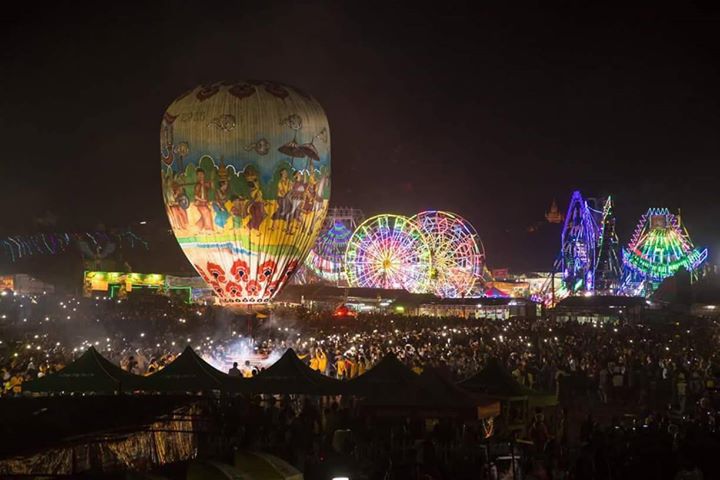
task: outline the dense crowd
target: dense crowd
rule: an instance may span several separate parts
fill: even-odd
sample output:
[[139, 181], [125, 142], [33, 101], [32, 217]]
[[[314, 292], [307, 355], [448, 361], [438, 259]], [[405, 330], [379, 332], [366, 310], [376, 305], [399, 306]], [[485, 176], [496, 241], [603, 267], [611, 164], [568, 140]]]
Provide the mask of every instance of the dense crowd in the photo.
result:
[[[34, 297], [5, 294], [0, 300], [0, 359], [4, 395], [21, 395], [23, 381], [57, 371], [92, 345], [102, 354], [128, 370], [145, 375], [162, 368], [189, 344], [214, 366], [229, 372], [237, 362], [234, 374], [252, 376], [292, 347], [312, 368], [339, 379], [352, 379], [368, 370], [390, 351], [417, 373], [431, 366], [451, 380], [461, 380], [479, 371], [492, 356], [498, 358], [519, 383], [536, 390], [553, 393], [559, 396], [564, 424], [545, 425], [542, 415], [536, 416], [525, 435], [544, 445], [583, 445], [572, 468], [596, 472], [608, 469], [629, 468], [636, 445], [652, 433], [660, 448], [677, 453], [686, 438], [697, 438], [699, 431], [716, 434], [716, 387], [720, 377], [720, 327], [710, 319], [684, 318], [668, 323], [600, 324], [517, 318], [502, 320], [417, 317], [377, 314], [337, 319], [330, 315], [293, 309], [277, 309], [267, 316], [242, 316], [214, 307], [172, 303], [161, 297], [132, 300], [62, 297], [43, 295]], [[559, 478], [561, 467], [533, 466], [539, 479], [553, 469]], [[686, 454], [681, 461], [694, 464]]]

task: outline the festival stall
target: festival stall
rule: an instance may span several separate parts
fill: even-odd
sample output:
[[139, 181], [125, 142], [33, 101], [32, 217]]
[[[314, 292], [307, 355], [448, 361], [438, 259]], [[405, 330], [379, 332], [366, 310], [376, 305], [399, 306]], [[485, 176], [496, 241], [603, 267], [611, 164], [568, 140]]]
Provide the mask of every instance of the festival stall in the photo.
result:
[[234, 378], [216, 369], [197, 355], [191, 347], [187, 346], [181, 355], [163, 369], [145, 378], [142, 390], [148, 392], [166, 393], [229, 392], [239, 392], [245, 382], [245, 379]]
[[497, 358], [491, 358], [483, 369], [475, 375], [459, 383], [459, 386], [465, 390], [474, 394], [480, 394], [500, 401], [502, 425], [509, 430], [522, 430], [528, 425], [531, 409], [537, 407], [549, 407], [557, 404], [557, 398], [553, 395], [545, 394], [521, 385], [501, 363]]
[[419, 418], [464, 418], [470, 420], [477, 420], [494, 416], [496, 409], [499, 413], [499, 403], [483, 397], [474, 397], [448, 381], [444, 380], [439, 373], [431, 369], [424, 371], [422, 375], [418, 375], [404, 365], [392, 354], [388, 354], [372, 369], [348, 383], [348, 393], [361, 398], [360, 407], [364, 410], [378, 416], [413, 416]]
[[95, 348], [91, 346], [85, 353], [73, 362], [58, 372], [24, 383], [23, 391], [41, 394], [69, 394], [73, 393], [114, 394], [125, 392], [130, 392], [143, 388], [144, 378], [130, 373], [109, 361], [99, 354]]
[[298, 358], [293, 349], [288, 349], [281, 358], [268, 368], [262, 371], [256, 376], [246, 380], [243, 386], [243, 391], [255, 393], [276, 394], [301, 394], [326, 396], [343, 394], [345, 385], [341, 382], [326, 376], [312, 369]]

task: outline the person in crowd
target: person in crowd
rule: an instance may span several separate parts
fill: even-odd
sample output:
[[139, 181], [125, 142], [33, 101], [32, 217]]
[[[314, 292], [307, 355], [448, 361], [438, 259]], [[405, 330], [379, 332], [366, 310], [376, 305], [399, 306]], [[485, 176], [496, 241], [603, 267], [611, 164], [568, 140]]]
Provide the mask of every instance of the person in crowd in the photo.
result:
[[232, 377], [241, 377], [244, 375], [243, 374], [238, 367], [238, 362], [233, 362], [232, 367], [228, 372], [228, 375]]

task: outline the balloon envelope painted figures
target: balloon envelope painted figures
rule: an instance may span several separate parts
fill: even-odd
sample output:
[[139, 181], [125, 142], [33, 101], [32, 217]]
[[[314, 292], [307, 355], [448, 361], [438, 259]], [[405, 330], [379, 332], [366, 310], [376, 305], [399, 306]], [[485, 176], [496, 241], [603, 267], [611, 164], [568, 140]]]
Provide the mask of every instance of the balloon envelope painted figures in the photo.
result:
[[175, 235], [186, 256], [223, 304], [252, 304], [269, 302], [302, 262], [315, 241], [326, 214], [330, 192], [330, 143], [328, 123], [322, 108], [316, 100], [298, 89], [270, 82], [247, 81], [243, 82], [221, 82], [199, 86], [180, 96], [166, 110], [161, 125], [160, 145], [163, 188], [166, 210]]

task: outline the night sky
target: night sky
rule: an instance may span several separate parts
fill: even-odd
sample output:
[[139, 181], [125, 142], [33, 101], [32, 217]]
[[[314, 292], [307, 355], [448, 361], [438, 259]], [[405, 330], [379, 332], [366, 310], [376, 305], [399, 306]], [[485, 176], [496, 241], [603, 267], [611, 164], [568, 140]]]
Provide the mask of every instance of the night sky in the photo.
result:
[[572, 1], [557, 10], [452, 8], [446, 1], [423, 10], [420, 2], [285, 2], [145, 2], [143, 8], [114, 1], [90, 11], [76, 3], [22, 4], [22, 11], [3, 10], [0, 33], [0, 141], [2, 145], [0, 204], [4, 205], [0, 235], [38, 231], [34, 219], [56, 216], [55, 230], [91, 228], [98, 222], [121, 226], [142, 220], [167, 226], [161, 195], [158, 136], [161, 114], [174, 97], [201, 82], [255, 78], [275, 80], [311, 92], [326, 108], [332, 131], [333, 205], [359, 207], [368, 215], [383, 212], [411, 214], [424, 209], [455, 210], [473, 223], [483, 239], [490, 266], [548, 270], [559, 246], [559, 227], [541, 222], [554, 197], [564, 211], [572, 191], [579, 188], [587, 197], [614, 195], [621, 242], [625, 244], [640, 214], [652, 205], [679, 209], [696, 243], [710, 248], [714, 260], [720, 250], [718, 163], [720, 150], [720, 13], [680, 2], [669, 11], [575, 7]]

